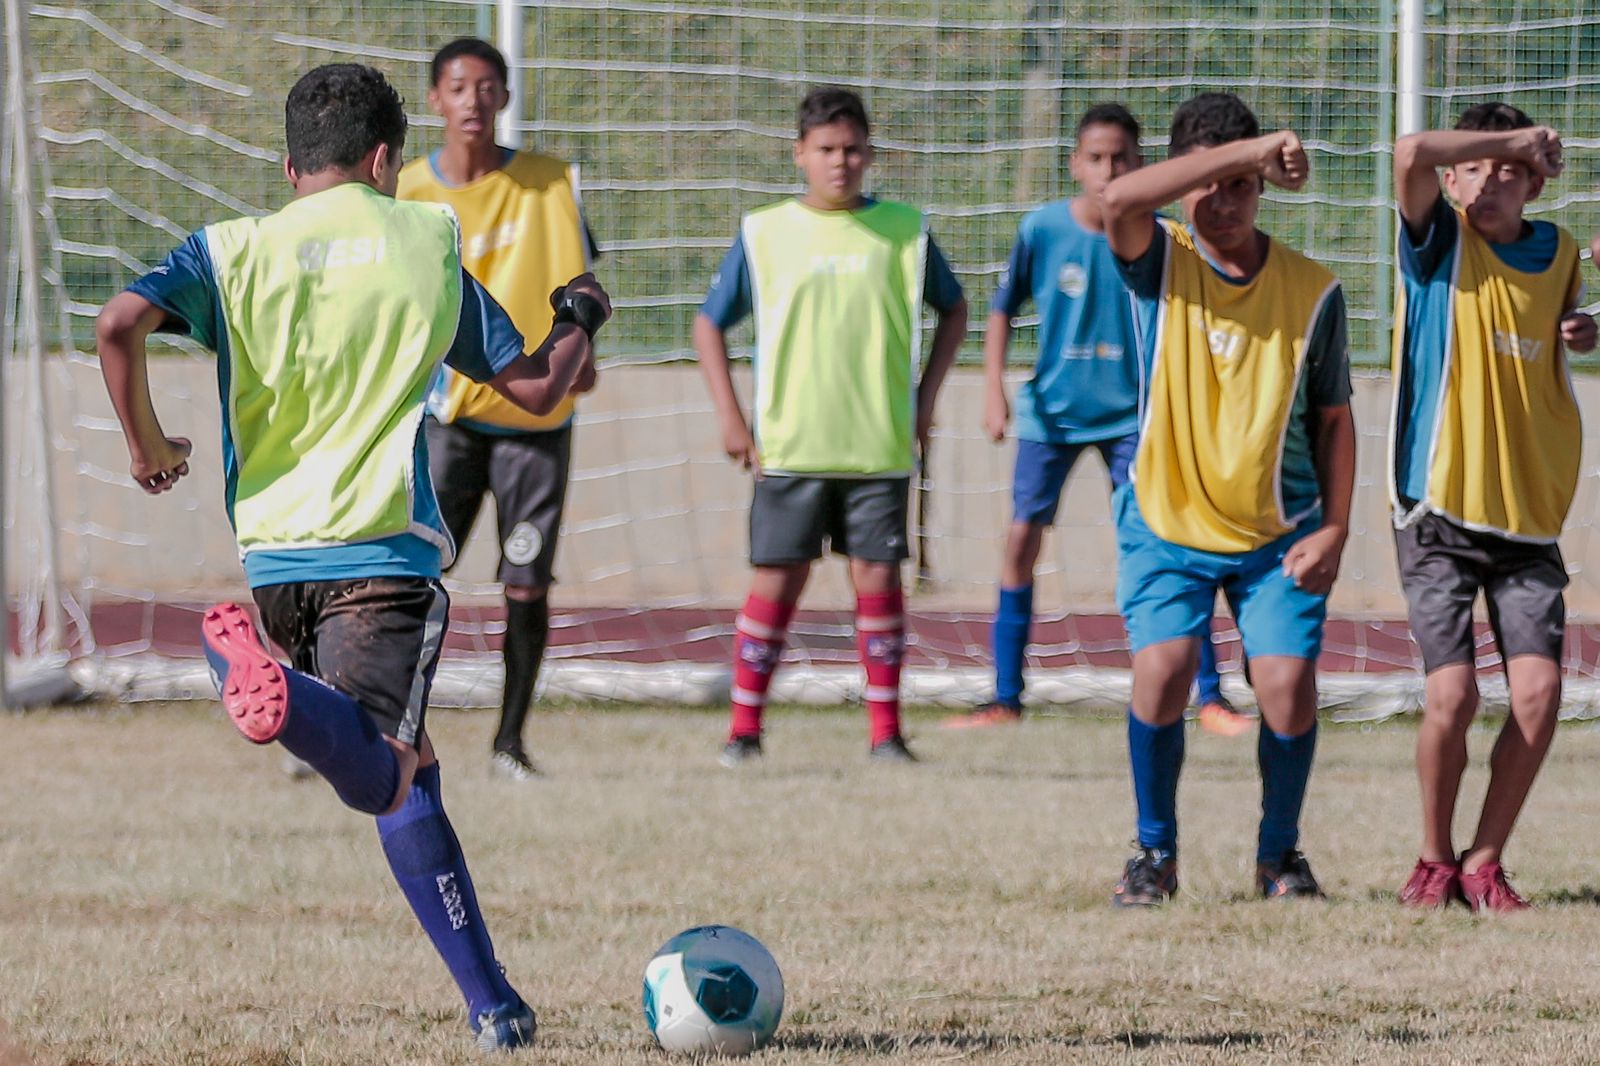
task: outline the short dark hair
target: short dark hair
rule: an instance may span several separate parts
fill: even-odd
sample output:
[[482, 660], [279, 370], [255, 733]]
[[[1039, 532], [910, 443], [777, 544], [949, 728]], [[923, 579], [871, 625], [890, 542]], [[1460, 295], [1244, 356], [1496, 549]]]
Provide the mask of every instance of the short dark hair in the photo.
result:
[[1122, 128], [1137, 144], [1141, 134], [1140, 124], [1131, 112], [1123, 104], [1112, 102], [1097, 104], [1089, 108], [1079, 120], [1076, 132], [1080, 136], [1087, 127], [1094, 125], [1112, 125]]
[[1534, 123], [1530, 117], [1518, 108], [1500, 101], [1490, 101], [1470, 106], [1462, 113], [1454, 128], [1460, 130], [1498, 132], [1532, 127]]
[[470, 57], [479, 59], [491, 66], [498, 75], [503, 85], [509, 85], [509, 67], [503, 55], [493, 44], [476, 37], [462, 37], [451, 41], [439, 49], [432, 58], [430, 72], [430, 86], [437, 86], [445, 68], [451, 61], [461, 57]]
[[285, 107], [285, 128], [288, 156], [300, 174], [311, 174], [333, 167], [348, 168], [356, 165], [379, 144], [386, 144], [394, 154], [404, 147], [408, 127], [402, 99], [380, 71], [365, 65], [344, 63], [319, 66], [299, 79], [289, 92]]
[[854, 122], [866, 136], [870, 137], [871, 129], [866, 110], [860, 96], [850, 90], [834, 86], [827, 86], [812, 89], [800, 103], [797, 114], [797, 132], [801, 139], [812, 129], [842, 121]]
[[1260, 136], [1259, 122], [1248, 106], [1237, 96], [1231, 93], [1208, 92], [1197, 95], [1181, 105], [1174, 114], [1170, 129], [1169, 156], [1176, 157], [1196, 147], [1211, 147]]

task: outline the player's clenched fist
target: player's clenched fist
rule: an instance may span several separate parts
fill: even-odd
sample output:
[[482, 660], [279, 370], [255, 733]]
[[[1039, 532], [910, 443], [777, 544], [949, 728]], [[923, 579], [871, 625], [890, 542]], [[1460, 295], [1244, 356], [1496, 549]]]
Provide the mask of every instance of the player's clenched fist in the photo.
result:
[[130, 473], [138, 485], [149, 494], [159, 494], [172, 488], [180, 478], [189, 474], [187, 460], [192, 450], [192, 443], [184, 438], [161, 438], [160, 442], [141, 449], [130, 465]]
[[1540, 125], [1516, 131], [1512, 146], [1514, 157], [1527, 163], [1535, 173], [1546, 178], [1557, 177], [1564, 169], [1563, 148], [1559, 135], [1552, 127]]
[[1274, 185], [1292, 191], [1301, 188], [1309, 178], [1309, 161], [1298, 135], [1289, 129], [1262, 136], [1259, 140], [1262, 149], [1259, 170], [1264, 179]]

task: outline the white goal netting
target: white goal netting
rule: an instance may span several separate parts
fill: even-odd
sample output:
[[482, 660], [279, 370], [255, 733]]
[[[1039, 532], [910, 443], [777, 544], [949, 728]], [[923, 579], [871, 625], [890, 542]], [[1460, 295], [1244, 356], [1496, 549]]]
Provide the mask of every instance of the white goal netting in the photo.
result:
[[[581, 695], [716, 700], [724, 694], [732, 613], [744, 591], [746, 483], [721, 460], [708, 402], [689, 356], [689, 322], [742, 211], [796, 187], [788, 150], [795, 102], [812, 84], [847, 84], [866, 97], [880, 150], [871, 190], [924, 205], [973, 305], [969, 359], [1019, 218], [1035, 204], [1071, 192], [1066, 166], [1078, 114], [1095, 101], [1121, 99], [1145, 122], [1147, 154], [1160, 156], [1172, 107], [1203, 88], [1239, 91], [1270, 127], [1293, 126], [1310, 147], [1315, 177], [1305, 192], [1271, 197], [1263, 224], [1342, 276], [1352, 317], [1353, 357], [1368, 368], [1385, 363], [1392, 290], [1391, 150], [1396, 104], [1395, 29], [1369, 9], [1331, 1], [891, 0], [850, 6], [807, 0], [541, 0], [520, 5], [521, 59], [514, 64], [521, 142], [582, 163], [584, 206], [604, 253], [600, 271], [620, 310], [605, 336], [603, 386], [580, 410], [571, 498], [559, 557], [549, 685]], [[427, 61], [435, 47], [460, 34], [494, 35], [496, 5], [448, 0], [386, 0], [288, 7], [237, 0], [89, 0], [27, 4], [27, 128], [39, 246], [30, 264], [8, 238], [5, 262], [5, 566], [15, 648], [28, 663], [75, 655], [94, 686], [129, 697], [206, 691], [194, 659], [196, 609], [210, 597], [239, 594], [241, 578], [220, 502], [214, 369], [203, 352], [174, 348], [153, 361], [159, 408], [170, 430], [195, 437], [197, 476], [169, 497], [151, 501], [127, 482], [121, 443], [90, 353], [96, 308], [196, 227], [226, 216], [278, 208], [288, 197], [279, 169], [283, 94], [314, 64], [356, 59], [384, 68], [410, 102], [413, 155], [437, 146], [440, 121], [426, 111]], [[1591, 3], [1484, 0], [1429, 16], [1427, 106], [1436, 123], [1478, 98], [1506, 97], [1568, 135], [1568, 172], [1535, 208], [1586, 238], [1599, 224], [1600, 16]], [[948, 386], [918, 519], [910, 696], [956, 703], [986, 695], [988, 627], [1008, 507], [1009, 451], [981, 440], [981, 382], [969, 371]], [[1113, 553], [1099, 460], [1084, 461], [1041, 561], [1032, 693], [1050, 703], [1119, 701], [1127, 648], [1112, 605]], [[1361, 465], [1357, 525], [1329, 632], [1328, 699], [1383, 712], [1413, 706], [1418, 690], [1386, 533], [1381, 472], [1388, 382], [1376, 373], [1358, 383]], [[492, 703], [498, 688], [492, 515], [451, 579], [458, 603], [440, 699]], [[787, 698], [835, 702], [856, 695], [847, 591], [837, 564], [820, 566], [790, 647]], [[1599, 499], [1586, 482], [1567, 543], [1576, 623], [1600, 615], [1588, 564]], [[42, 360], [29, 360], [22, 290], [31, 266], [42, 285]], [[1595, 678], [1600, 642], [1575, 623], [1570, 668], [1575, 681]], [[9, 119], [4, 147], [8, 191], [18, 148]], [[1230, 667], [1237, 647], [1225, 617], [1217, 628]], [[1024, 327], [1014, 349], [1022, 368], [1035, 341]]]

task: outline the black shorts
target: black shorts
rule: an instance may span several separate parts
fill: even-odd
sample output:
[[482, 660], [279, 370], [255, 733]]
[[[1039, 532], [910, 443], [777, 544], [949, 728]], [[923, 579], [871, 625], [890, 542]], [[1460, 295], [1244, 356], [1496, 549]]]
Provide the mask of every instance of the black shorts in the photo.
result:
[[506, 585], [542, 588], [550, 585], [569, 475], [572, 433], [570, 424], [550, 431], [505, 435], [485, 433], [455, 424], [443, 424], [430, 417], [425, 421], [430, 473], [443, 519], [458, 549], [464, 548], [486, 491], [494, 497], [502, 555], [496, 579]]
[[1562, 592], [1569, 580], [1557, 545], [1516, 541], [1490, 533], [1470, 531], [1441, 516], [1429, 512], [1395, 533], [1400, 576], [1409, 609], [1410, 626], [1428, 672], [1445, 665], [1475, 662], [1472, 608], [1480, 588], [1484, 594], [1490, 623], [1503, 659], [1530, 654], [1561, 661], [1566, 611]]
[[849, 478], [768, 475], [756, 479], [750, 516], [750, 562], [756, 566], [784, 566], [821, 559], [826, 540], [834, 553], [865, 561], [898, 562], [909, 557], [907, 533], [909, 477]]
[[262, 586], [252, 591], [268, 637], [287, 653], [295, 669], [319, 678], [361, 704], [384, 734], [414, 746], [423, 731], [428, 696], [447, 624], [449, 599], [437, 581], [420, 577], [381, 577]]

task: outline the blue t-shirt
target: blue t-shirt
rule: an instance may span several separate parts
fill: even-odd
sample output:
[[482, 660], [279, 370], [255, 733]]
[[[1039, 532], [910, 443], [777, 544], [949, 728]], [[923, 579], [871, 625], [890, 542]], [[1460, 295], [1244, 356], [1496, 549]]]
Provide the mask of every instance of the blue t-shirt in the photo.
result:
[[[1454, 317], [1455, 281], [1453, 265], [1460, 234], [1458, 216], [1441, 194], [1432, 209], [1426, 234], [1415, 242], [1402, 216], [1398, 241], [1398, 257], [1405, 298], [1404, 341], [1406, 357], [1401, 361], [1400, 374], [1394, 383], [1398, 415], [1394, 443], [1395, 481], [1402, 505], [1408, 509], [1425, 497], [1431, 448]], [[1560, 229], [1549, 222], [1532, 222], [1516, 242], [1490, 245], [1492, 252], [1509, 267], [1525, 273], [1541, 273], [1552, 265], [1559, 247]]]
[[[237, 468], [226, 411], [231, 354], [226, 322], [204, 229], [192, 234], [149, 273], [134, 281], [127, 290], [168, 312], [162, 331], [184, 334], [218, 354], [219, 394], [224, 407], [222, 450], [230, 520]], [[283, 583], [391, 576], [439, 577], [442, 568], [439, 548], [415, 534], [406, 533], [368, 542], [322, 548], [250, 552], [245, 560], [246, 576], [251, 588]], [[463, 268], [460, 323], [444, 363], [476, 381], [490, 381], [524, 351], [524, 340], [503, 308]], [[425, 438], [419, 430], [415, 455], [416, 519], [443, 533], [445, 528], [429, 480]]]
[[1105, 234], [1084, 230], [1072, 216], [1070, 199], [1040, 207], [1023, 218], [1007, 267], [991, 303], [991, 310], [1014, 318], [1030, 298], [1040, 314], [1038, 356], [1032, 377], [1019, 390], [1016, 407], [1017, 437], [1045, 443], [1074, 444], [1120, 438], [1137, 430], [1139, 377], [1133, 306]]
[[[1310, 333], [1285, 435], [1282, 458], [1280, 490], [1284, 514], [1307, 514], [1321, 497], [1314, 446], [1319, 424], [1319, 409], [1346, 405], [1352, 393], [1349, 368], [1346, 306], [1341, 287], [1335, 285]], [[1147, 252], [1132, 262], [1117, 261], [1123, 278], [1135, 301], [1141, 372], [1141, 413], [1145, 397], [1143, 391], [1154, 370], [1157, 317], [1161, 303], [1165, 261], [1169, 240], [1158, 226]], [[1230, 284], [1245, 285], [1254, 278], [1232, 278], [1206, 257], [1215, 274]]]
[[[754, 306], [753, 285], [742, 234], [733, 241], [723, 260], [699, 311], [722, 330], [729, 330], [751, 314]], [[963, 290], [943, 254], [930, 235], [925, 258], [923, 289], [924, 302], [938, 312], [944, 312], [955, 306], [963, 297]], [[870, 198], [863, 198], [863, 208], [876, 202]]]

